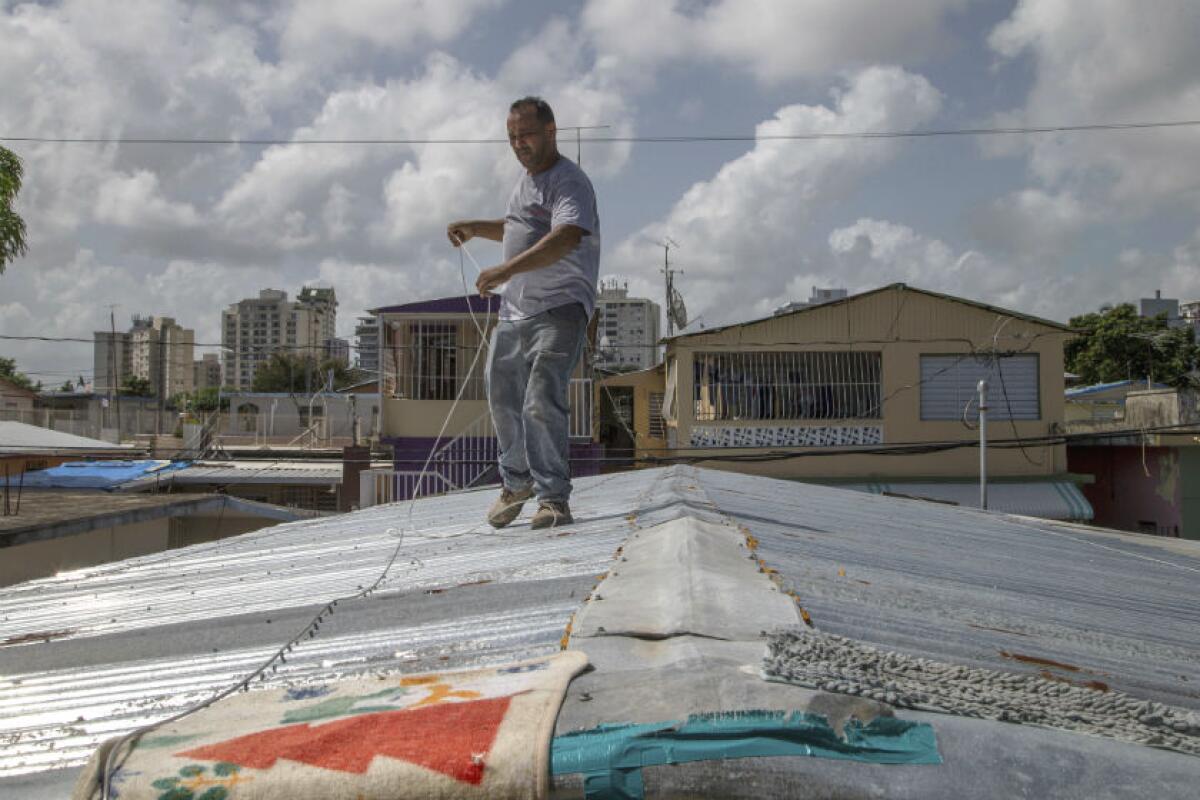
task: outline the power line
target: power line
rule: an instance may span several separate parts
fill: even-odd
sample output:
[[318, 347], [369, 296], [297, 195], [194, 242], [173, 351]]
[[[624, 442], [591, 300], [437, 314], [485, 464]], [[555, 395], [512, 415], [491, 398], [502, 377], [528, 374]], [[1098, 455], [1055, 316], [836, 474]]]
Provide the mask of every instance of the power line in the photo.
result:
[[[580, 141], [590, 143], [649, 143], [672, 144], [718, 142], [805, 141], [836, 139], [857, 140], [975, 136], [1019, 135], [1164, 129], [1200, 126], [1200, 119], [1138, 122], [1058, 125], [957, 128], [901, 131], [840, 131], [785, 134], [743, 134], [608, 136], [581, 137]], [[508, 144], [507, 138], [448, 138], [426, 137], [400, 138], [294, 139], [261, 138], [243, 139], [212, 137], [70, 137], [0, 136], [0, 141], [39, 144], [100, 144], [212, 146], [225, 145], [248, 146], [312, 145], [455, 145]]]

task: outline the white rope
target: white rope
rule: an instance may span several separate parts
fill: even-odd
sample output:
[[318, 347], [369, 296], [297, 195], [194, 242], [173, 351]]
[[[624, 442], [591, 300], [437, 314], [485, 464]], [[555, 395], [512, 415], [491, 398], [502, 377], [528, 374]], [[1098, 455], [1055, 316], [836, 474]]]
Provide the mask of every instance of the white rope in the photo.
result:
[[[278, 663], [286, 663], [286, 657], [303, 638], [314, 638], [326, 616], [332, 616], [334, 607], [341, 601], [365, 598], [383, 584], [398, 557], [404, 542], [404, 527], [397, 535], [397, 542], [383, 569], [371, 585], [353, 594], [336, 598], [325, 604], [315, 617], [245, 678], [219, 691], [214, 695], [167, 718], [136, 729], [122, 736], [108, 752], [100, 777], [103, 800], [110, 800], [115, 759], [125, 745], [152, 731], [198, 712], [239, 691], [247, 691], [254, 680], [265, 680], [267, 671], [276, 671]], [[414, 508], [434, 453], [454, 414], [469, 381], [464, 380], [441, 426], [417, 479], [413, 495], [410, 499], [406, 522], [411, 528]], [[468, 292], [467, 306], [482, 342], [467, 372], [468, 377], [472, 374], [480, 356], [488, 345], [487, 339], [471, 307]], [[460, 253], [465, 253], [479, 270], [478, 263], [460, 240]], [[460, 255], [460, 274], [466, 288], [465, 269]]]

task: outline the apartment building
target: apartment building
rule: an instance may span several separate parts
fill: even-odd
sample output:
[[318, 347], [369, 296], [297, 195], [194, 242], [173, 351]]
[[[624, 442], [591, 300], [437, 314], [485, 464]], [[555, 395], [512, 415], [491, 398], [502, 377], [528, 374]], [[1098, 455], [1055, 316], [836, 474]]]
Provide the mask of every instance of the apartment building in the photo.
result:
[[654, 366], [659, 360], [657, 343], [659, 339], [660, 309], [658, 304], [648, 299], [628, 297], [628, 285], [613, 279], [602, 281], [597, 299], [596, 313], [598, 318], [596, 367], [609, 370], [644, 369]]
[[192, 390], [194, 386], [193, 358], [195, 335], [192, 329], [183, 328], [171, 317], [133, 315], [130, 329], [124, 332], [94, 331], [94, 391], [99, 394], [116, 393], [127, 377], [131, 376], [147, 380], [155, 396], [167, 398]]
[[289, 301], [286, 291], [271, 289], [261, 290], [257, 298], [246, 298], [228, 307], [222, 314], [222, 341], [224, 364], [224, 383], [240, 391], [250, 390], [259, 365], [278, 352], [324, 358], [328, 352], [330, 340], [335, 339], [337, 299], [333, 287], [303, 287], [296, 301]]
[[773, 313], [778, 316], [813, 306], [846, 298], [848, 294], [848, 290], [844, 288], [822, 288], [813, 286], [810, 297], [807, 301], [793, 301], [778, 307]]
[[220, 356], [215, 353], [204, 353], [201, 359], [193, 362], [193, 384], [195, 390], [218, 387], [222, 386], [221, 379], [221, 371]]
[[359, 317], [354, 333], [356, 342], [356, 365], [358, 369], [370, 373], [377, 373], [379, 369], [379, 342], [380, 330], [378, 317], [372, 316]]

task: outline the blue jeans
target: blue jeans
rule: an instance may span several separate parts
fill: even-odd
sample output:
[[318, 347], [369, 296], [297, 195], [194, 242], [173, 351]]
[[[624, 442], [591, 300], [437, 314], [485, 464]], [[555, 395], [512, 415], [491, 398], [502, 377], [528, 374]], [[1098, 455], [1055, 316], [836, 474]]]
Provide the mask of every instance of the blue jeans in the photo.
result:
[[486, 372], [487, 394], [499, 446], [499, 470], [504, 486], [512, 492], [534, 487], [539, 501], [567, 501], [571, 492], [569, 461], [569, 412], [568, 393], [570, 378], [582, 352], [588, 320], [584, 306], [572, 302], [523, 320], [499, 322], [492, 334]]

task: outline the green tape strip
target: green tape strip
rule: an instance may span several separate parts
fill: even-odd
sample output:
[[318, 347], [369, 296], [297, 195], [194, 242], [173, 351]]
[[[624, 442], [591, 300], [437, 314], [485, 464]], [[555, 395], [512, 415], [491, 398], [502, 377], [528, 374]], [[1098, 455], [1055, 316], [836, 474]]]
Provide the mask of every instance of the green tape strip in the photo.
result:
[[641, 767], [706, 760], [772, 756], [812, 756], [879, 764], [942, 764], [933, 729], [930, 725], [881, 716], [864, 726], [853, 718], [844, 726], [844, 737], [839, 739], [824, 716], [804, 712], [750, 711], [733, 713], [693, 715], [684, 723], [610, 724], [553, 738], [551, 749], [551, 774], [583, 773], [585, 796], [590, 800], [640, 800], [644, 795]]

